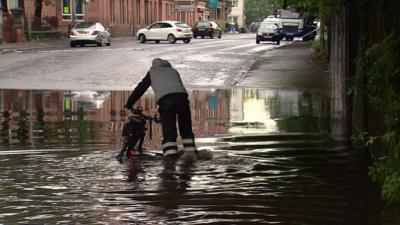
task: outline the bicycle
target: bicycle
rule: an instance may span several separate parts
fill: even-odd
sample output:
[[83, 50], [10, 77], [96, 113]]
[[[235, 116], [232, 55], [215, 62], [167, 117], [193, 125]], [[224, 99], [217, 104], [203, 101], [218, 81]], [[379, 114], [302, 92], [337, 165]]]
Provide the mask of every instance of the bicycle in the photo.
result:
[[124, 126], [122, 130], [122, 135], [124, 140], [123, 142], [123, 146], [120, 152], [115, 158], [122, 164], [124, 155], [126, 155], [126, 159], [129, 160], [135, 157], [140, 154], [142, 154], [144, 149], [142, 147], [148, 127], [150, 132], [149, 137], [151, 140], [152, 136], [152, 121], [159, 123], [160, 121], [159, 117], [156, 114], [154, 117], [145, 115], [141, 107], [131, 109], [132, 114], [129, 118], [129, 120]]

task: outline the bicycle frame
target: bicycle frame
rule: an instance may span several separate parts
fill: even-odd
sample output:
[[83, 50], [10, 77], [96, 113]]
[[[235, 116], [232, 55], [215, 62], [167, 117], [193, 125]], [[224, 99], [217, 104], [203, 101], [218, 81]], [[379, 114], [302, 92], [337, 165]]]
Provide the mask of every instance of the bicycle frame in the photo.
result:
[[[152, 121], [160, 122], [157, 116], [152, 117], [143, 114], [141, 107], [130, 109], [133, 115], [129, 117], [129, 121], [137, 123], [141, 127], [136, 127], [136, 129], [141, 129], [136, 131], [134, 134], [126, 134], [129, 127], [128, 123], [124, 125], [123, 134], [124, 139], [123, 146], [120, 152], [115, 158], [121, 163], [122, 163], [124, 155], [126, 155], [126, 159], [128, 160], [134, 157], [137, 157], [137, 155], [143, 153], [143, 149], [142, 147], [148, 126], [150, 128], [149, 133], [150, 131], [149, 137], [151, 140], [152, 136]], [[129, 128], [132, 129], [132, 127]]]

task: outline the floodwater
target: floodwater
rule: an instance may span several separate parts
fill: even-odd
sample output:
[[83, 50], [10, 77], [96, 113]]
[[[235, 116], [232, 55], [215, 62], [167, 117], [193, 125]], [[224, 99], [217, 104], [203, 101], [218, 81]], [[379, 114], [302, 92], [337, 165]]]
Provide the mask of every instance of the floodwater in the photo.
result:
[[[240, 88], [190, 90], [190, 97], [194, 130], [197, 144], [200, 150], [199, 159], [192, 164], [182, 160], [166, 161], [156, 154], [137, 157], [120, 165], [114, 158], [121, 146], [121, 129], [130, 114], [121, 109], [130, 92], [118, 91], [94, 91], [80, 92], [74, 91], [0, 90], [1, 131], [0, 140], [0, 224], [219, 224], [350, 225], [384, 225], [399, 224], [393, 214], [385, 208], [380, 201], [377, 187], [368, 179], [366, 154], [353, 151], [348, 146], [335, 145], [329, 141], [328, 104], [326, 95], [317, 91], [307, 91]], [[149, 124], [145, 147], [153, 152], [160, 151], [160, 124]], [[150, 92], [138, 102], [147, 115], [153, 115], [157, 109]]]

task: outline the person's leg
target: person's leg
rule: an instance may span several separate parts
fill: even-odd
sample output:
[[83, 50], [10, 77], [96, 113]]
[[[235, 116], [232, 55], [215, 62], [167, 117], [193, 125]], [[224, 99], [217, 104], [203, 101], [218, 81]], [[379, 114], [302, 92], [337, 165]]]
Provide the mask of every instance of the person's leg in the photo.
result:
[[178, 97], [180, 98], [176, 99], [177, 106], [178, 122], [180, 135], [182, 139], [184, 149], [182, 150], [187, 151], [191, 151], [195, 152], [197, 151], [195, 143], [194, 135], [192, 129], [192, 125], [190, 108], [188, 99], [185, 97]]
[[173, 154], [177, 154], [177, 145], [176, 138], [177, 140], [176, 120], [176, 116], [174, 99], [172, 97], [172, 99], [167, 96], [166, 97], [162, 99], [159, 103], [159, 111], [161, 120], [163, 135], [163, 139], [162, 143], [163, 147], [163, 152], [164, 156], [170, 155]]

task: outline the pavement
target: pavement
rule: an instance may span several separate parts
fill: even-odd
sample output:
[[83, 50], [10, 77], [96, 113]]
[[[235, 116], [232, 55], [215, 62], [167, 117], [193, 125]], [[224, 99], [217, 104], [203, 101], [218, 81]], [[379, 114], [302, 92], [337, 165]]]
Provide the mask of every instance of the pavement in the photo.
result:
[[327, 61], [323, 58], [316, 55], [311, 48], [311, 42], [294, 41], [286, 45], [276, 48], [271, 51], [267, 51], [259, 57], [257, 59], [250, 68], [248, 72], [244, 75], [238, 83], [239, 86], [258, 87], [278, 89], [299, 89], [304, 90], [315, 89], [328, 90], [328, 70]]
[[[3, 54], [9, 52], [21, 51], [38, 50], [42, 50], [57, 49], [69, 47], [69, 42], [68, 38], [59, 38], [61, 39], [48, 40], [28, 41], [17, 43], [4, 43], [0, 44], [0, 54]], [[125, 41], [123, 40], [129, 41], [135, 38], [131, 36], [122, 36], [120, 37], [115, 37], [111, 39], [114, 41]]]

